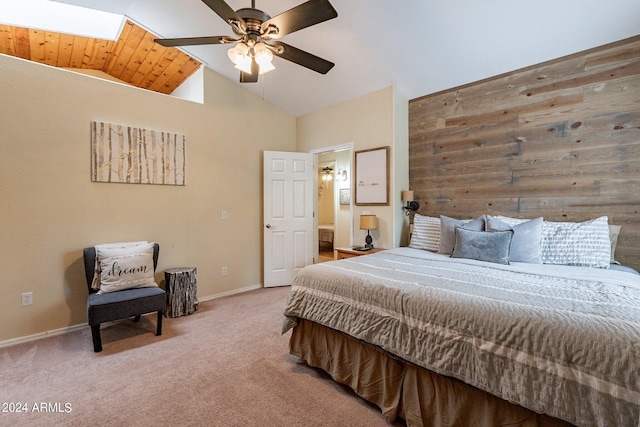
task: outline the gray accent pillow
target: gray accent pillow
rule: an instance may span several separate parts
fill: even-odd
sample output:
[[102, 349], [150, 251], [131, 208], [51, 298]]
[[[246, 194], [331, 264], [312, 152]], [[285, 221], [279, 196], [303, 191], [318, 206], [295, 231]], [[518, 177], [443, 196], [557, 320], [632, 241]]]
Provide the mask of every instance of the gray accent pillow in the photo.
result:
[[468, 230], [483, 231], [485, 224], [485, 214], [473, 220], [459, 220], [442, 215], [440, 216], [441, 224], [441, 228], [440, 241], [438, 253], [450, 255], [453, 251], [455, 246], [456, 240], [455, 227], [463, 227]]
[[541, 245], [543, 218], [540, 217], [517, 224], [511, 225], [494, 217], [487, 215], [487, 231], [496, 231], [513, 230], [514, 233], [511, 245], [510, 257], [510, 261], [519, 262], [542, 264], [541, 249]]
[[456, 240], [455, 247], [451, 256], [453, 258], [463, 258], [508, 265], [509, 261], [510, 250], [513, 234], [513, 230], [497, 231], [489, 231], [485, 232], [468, 230], [463, 227], [456, 227]]

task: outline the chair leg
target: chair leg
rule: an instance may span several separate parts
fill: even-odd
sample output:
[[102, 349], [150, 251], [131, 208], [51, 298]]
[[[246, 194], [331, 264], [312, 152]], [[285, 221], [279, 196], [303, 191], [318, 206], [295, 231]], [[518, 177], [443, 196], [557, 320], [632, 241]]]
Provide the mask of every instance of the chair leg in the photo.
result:
[[100, 333], [100, 324], [96, 324], [98, 325], [91, 325], [92, 336], [94, 349], [94, 352], [101, 352], [102, 350], [101, 338]]
[[141, 317], [141, 315], [138, 315], [134, 317], [134, 322], [136, 322], [140, 321]]
[[162, 323], [163, 311], [158, 311], [157, 318], [157, 329], [156, 336], [158, 336], [162, 335]]

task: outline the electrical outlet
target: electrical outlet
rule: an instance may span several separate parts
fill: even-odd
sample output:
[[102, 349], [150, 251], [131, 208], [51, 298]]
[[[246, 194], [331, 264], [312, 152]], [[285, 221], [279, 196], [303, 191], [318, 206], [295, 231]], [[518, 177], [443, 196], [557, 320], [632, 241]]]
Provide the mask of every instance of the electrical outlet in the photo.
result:
[[221, 270], [221, 276], [226, 276], [227, 274], [227, 267], [222, 267]]
[[24, 292], [26, 293], [22, 293], [22, 306], [28, 306], [33, 304], [33, 293], [31, 292]]
[[226, 220], [227, 218], [227, 212], [226, 210], [222, 210], [221, 213], [221, 218], [222, 220]]

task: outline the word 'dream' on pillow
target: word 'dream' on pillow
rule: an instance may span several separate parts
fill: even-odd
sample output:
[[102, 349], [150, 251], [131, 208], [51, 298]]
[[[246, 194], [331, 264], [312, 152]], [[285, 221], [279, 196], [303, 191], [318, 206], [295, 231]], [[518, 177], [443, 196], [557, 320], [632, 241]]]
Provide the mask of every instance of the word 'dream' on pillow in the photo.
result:
[[100, 293], [112, 292], [126, 289], [158, 286], [156, 285], [154, 278], [153, 251], [139, 252], [141, 253], [101, 257], [100, 262], [101, 276]]

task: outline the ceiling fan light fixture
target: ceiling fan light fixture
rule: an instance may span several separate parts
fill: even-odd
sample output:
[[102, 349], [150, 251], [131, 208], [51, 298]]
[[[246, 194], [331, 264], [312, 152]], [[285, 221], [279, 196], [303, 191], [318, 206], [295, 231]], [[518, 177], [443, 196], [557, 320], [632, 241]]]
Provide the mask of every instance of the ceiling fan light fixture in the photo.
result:
[[248, 74], [252, 74], [251, 66], [252, 58], [247, 56], [247, 57], [242, 58], [235, 66], [235, 68], [243, 72]]
[[264, 64], [259, 64], [260, 68], [260, 74], [264, 74], [273, 70], [276, 68], [272, 63], [269, 62]]
[[335, 18], [339, 15], [328, 0], [308, 0], [273, 17], [263, 11], [255, 8], [255, 0], [251, 0], [251, 7], [233, 10], [225, 0], [202, 0], [207, 6], [230, 26], [235, 35], [234, 37], [222, 36], [190, 37], [154, 39], [157, 43], [165, 47], [237, 43], [228, 52], [229, 59], [233, 62], [236, 68], [242, 71], [240, 75], [240, 83], [254, 83], [258, 81], [258, 76], [276, 68], [271, 61], [274, 55], [322, 74], [326, 74], [335, 64], [305, 51], [275, 40], [292, 33]]
[[251, 73], [251, 63], [252, 59], [249, 55], [249, 48], [244, 42], [239, 42], [233, 47], [228, 50], [228, 56], [230, 60], [234, 63], [236, 68], [246, 73]]
[[265, 43], [259, 42], [253, 47], [255, 56], [254, 58], [256, 62], [260, 67], [260, 74], [266, 73], [275, 69], [275, 67], [272, 63], [273, 58], [273, 54], [271, 50], [267, 46]]

